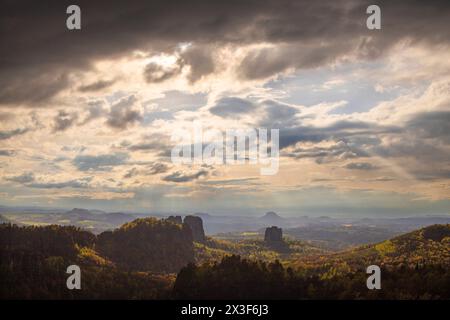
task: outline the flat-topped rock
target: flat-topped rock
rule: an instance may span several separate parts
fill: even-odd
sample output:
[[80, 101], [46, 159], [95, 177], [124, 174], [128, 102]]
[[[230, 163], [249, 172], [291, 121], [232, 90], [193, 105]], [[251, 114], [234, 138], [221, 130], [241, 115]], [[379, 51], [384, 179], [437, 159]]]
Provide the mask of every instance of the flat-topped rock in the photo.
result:
[[268, 243], [272, 243], [281, 242], [283, 241], [282, 236], [282, 229], [275, 226], [270, 227], [266, 228], [265, 232], [264, 241]]
[[194, 241], [200, 242], [204, 242], [206, 240], [204, 231], [203, 226], [203, 222], [201, 218], [196, 216], [189, 215], [184, 218], [184, 224], [188, 225], [191, 228]]

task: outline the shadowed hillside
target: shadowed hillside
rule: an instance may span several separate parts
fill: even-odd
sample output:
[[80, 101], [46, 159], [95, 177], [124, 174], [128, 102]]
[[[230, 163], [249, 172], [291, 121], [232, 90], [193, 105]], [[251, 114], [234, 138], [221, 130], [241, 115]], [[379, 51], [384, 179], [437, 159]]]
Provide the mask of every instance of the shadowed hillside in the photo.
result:
[[106, 231], [99, 235], [96, 244], [96, 248], [101, 254], [115, 262], [120, 267], [128, 270], [141, 271], [172, 272], [177, 272], [181, 267], [194, 260], [194, 250], [192, 233], [189, 227], [164, 220], [160, 220], [153, 218], [146, 218], [132, 221], [113, 231]]
[[[155, 299], [167, 297], [173, 276], [168, 273], [177, 271], [193, 259], [193, 243], [190, 229], [168, 222], [154, 219], [138, 219], [112, 232], [106, 232], [98, 236], [75, 227], [52, 226], [40, 227], [20, 227], [9, 224], [0, 224], [0, 298], [65, 299], [81, 298], [86, 299]], [[68, 276], [66, 272], [67, 267], [73, 264], [79, 265], [82, 271], [82, 290], [68, 290], [65, 283]]]

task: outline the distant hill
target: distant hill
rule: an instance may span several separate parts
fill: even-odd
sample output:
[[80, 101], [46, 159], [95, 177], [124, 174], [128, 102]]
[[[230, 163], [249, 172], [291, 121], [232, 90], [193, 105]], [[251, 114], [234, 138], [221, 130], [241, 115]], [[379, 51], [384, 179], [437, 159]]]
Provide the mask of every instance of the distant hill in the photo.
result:
[[204, 220], [207, 220], [213, 217], [211, 215], [207, 213], [203, 213], [199, 212], [200, 213], [195, 213], [194, 216], [196, 216], [200, 217]]
[[94, 220], [96, 219], [96, 215], [90, 211], [86, 209], [77, 208], [73, 208], [72, 210], [66, 212], [65, 215], [68, 218], [75, 221], [80, 220]]
[[109, 223], [112, 224], [117, 225], [121, 225], [125, 223], [129, 222], [135, 219], [135, 217], [129, 214], [124, 213], [120, 212], [114, 212], [112, 213], [107, 213], [103, 214], [104, 219]]
[[311, 224], [311, 225], [294, 228], [285, 228], [284, 233], [292, 238], [306, 241], [306, 240], [319, 246], [332, 250], [341, 250], [361, 245], [379, 242], [396, 236], [399, 233], [389, 229], [374, 226], [343, 224], [345, 225], [331, 225]]
[[450, 224], [444, 225], [433, 225], [387, 240], [374, 244], [362, 246], [351, 250], [340, 252], [330, 255], [325, 259], [321, 258], [320, 261], [315, 257], [294, 262], [293, 265], [297, 267], [308, 268], [327, 264], [332, 265], [344, 262], [346, 266], [352, 270], [356, 270], [372, 264], [388, 267], [407, 267], [414, 268], [423, 266], [438, 265], [450, 268]]
[[277, 226], [283, 225], [285, 223], [285, 219], [281, 217], [276, 213], [272, 211], [271, 211], [269, 212], [268, 212], [263, 216], [259, 218], [259, 222], [260, 221], [266, 224], [269, 224]]

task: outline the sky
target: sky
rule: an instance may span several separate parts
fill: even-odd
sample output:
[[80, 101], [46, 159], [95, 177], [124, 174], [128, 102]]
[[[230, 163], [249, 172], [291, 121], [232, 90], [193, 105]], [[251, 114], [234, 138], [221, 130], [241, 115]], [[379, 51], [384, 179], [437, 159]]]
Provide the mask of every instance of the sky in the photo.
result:
[[[450, 6], [448, 1], [302, 1], [296, 0], [220, 1], [76, 1], [81, 10], [81, 30], [67, 30], [66, 25], [68, 1], [19, 1], [3, 1], [0, 20], [0, 204], [9, 206], [80, 207], [112, 211], [198, 213], [257, 216], [272, 210], [286, 216], [307, 215], [398, 216], [450, 214]], [[238, 128], [258, 128], [279, 129], [280, 160], [278, 174], [261, 176], [259, 165], [174, 164], [170, 156], [174, 143], [170, 138], [178, 129], [192, 130], [194, 122], [200, 123], [205, 131]], [[368, 30], [366, 7], [376, 3], [381, 9], [381, 30]]]

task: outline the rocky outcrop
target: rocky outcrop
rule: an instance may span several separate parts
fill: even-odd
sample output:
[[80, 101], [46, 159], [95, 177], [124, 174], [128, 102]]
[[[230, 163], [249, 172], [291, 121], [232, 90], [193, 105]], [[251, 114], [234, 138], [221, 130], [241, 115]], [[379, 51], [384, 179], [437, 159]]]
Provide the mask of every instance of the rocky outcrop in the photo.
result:
[[190, 227], [193, 237], [194, 241], [199, 242], [203, 242], [206, 240], [204, 231], [203, 226], [203, 222], [201, 218], [196, 216], [189, 215], [184, 218], [184, 224]]
[[169, 216], [166, 220], [170, 222], [172, 222], [178, 224], [182, 224], [182, 217], [180, 216]]
[[275, 226], [270, 227], [266, 228], [265, 232], [264, 241], [269, 244], [278, 243], [283, 242], [282, 235], [282, 229]]

